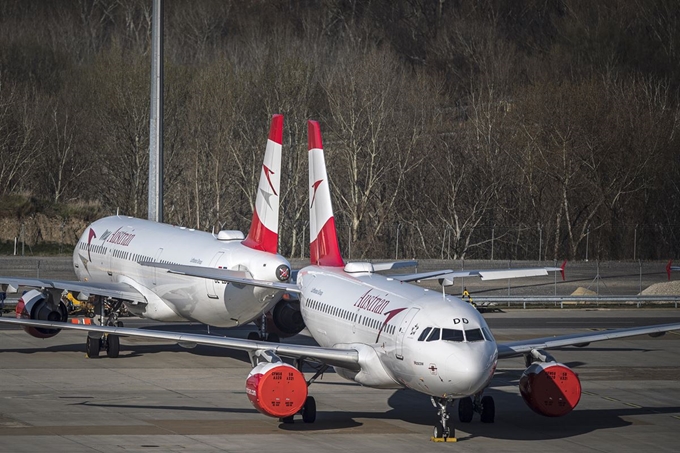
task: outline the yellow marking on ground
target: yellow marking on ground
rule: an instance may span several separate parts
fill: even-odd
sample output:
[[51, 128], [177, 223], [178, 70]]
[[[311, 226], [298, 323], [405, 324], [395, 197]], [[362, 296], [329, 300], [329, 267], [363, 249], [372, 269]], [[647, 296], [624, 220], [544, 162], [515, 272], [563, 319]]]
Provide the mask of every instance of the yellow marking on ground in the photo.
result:
[[622, 403], [630, 407], [637, 408], [641, 408], [643, 407], [632, 403], [623, 402], [625, 403]]
[[680, 420], [680, 416], [676, 415], [674, 415], [671, 417], [679, 420]]
[[621, 401], [615, 398], [604, 396], [602, 396], [603, 399], [614, 402], [619, 402]]
[[597, 396], [597, 394], [590, 392], [586, 391], [582, 391], [582, 395], [583, 394], [591, 396]]

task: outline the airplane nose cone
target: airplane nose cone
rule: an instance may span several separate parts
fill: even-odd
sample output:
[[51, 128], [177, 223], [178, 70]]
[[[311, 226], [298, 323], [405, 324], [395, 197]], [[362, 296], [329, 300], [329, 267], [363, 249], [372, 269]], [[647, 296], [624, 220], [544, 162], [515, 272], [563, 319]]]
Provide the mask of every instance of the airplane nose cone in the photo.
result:
[[495, 358], [481, 351], [468, 350], [470, 351], [462, 351], [452, 354], [447, 361], [447, 365], [451, 371], [453, 376], [452, 383], [454, 392], [463, 395], [468, 395], [476, 393], [484, 388], [488, 383], [493, 373], [495, 362]]

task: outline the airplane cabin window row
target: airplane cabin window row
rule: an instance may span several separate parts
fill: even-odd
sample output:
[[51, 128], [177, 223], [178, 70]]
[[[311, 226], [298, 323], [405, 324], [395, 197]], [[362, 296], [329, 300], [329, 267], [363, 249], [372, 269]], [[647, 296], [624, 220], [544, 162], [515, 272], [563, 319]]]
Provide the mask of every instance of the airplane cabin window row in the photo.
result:
[[[357, 322], [362, 325], [375, 330], [380, 330], [383, 326], [383, 322], [365, 316], [361, 316], [357, 313], [353, 313], [338, 307], [334, 307], [312, 299], [308, 299], [306, 304], [309, 308], [334, 316], [349, 320], [351, 322]], [[394, 334], [396, 327], [393, 325], [389, 324], [384, 327], [384, 331], [389, 334]]]

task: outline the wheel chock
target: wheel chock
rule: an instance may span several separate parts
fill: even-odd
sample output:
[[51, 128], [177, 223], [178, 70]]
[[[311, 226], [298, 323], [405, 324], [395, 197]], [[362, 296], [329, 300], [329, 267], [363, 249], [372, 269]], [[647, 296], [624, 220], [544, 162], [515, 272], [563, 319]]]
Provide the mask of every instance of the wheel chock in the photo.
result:
[[430, 440], [433, 442], [457, 442], [457, 438], [453, 437], [441, 438], [430, 437], [432, 438]]

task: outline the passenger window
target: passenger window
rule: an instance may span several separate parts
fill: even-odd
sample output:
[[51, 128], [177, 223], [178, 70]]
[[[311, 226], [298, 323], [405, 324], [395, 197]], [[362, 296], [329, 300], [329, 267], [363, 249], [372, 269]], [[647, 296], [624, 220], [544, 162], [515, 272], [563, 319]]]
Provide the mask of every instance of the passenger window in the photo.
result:
[[463, 332], [462, 330], [452, 329], [443, 329], [443, 332], [442, 339], [448, 341], [459, 342], [463, 342], [464, 340]]
[[433, 328], [431, 333], [427, 339], [426, 341], [428, 342], [437, 341], [440, 339], [440, 329], [438, 328]]
[[466, 338], [468, 342], [481, 341], [485, 340], [480, 329], [476, 328], [477, 329], [466, 330], [465, 332]]
[[432, 328], [430, 327], [426, 327], [422, 332], [417, 341], [424, 341], [427, 336], [430, 332]]

